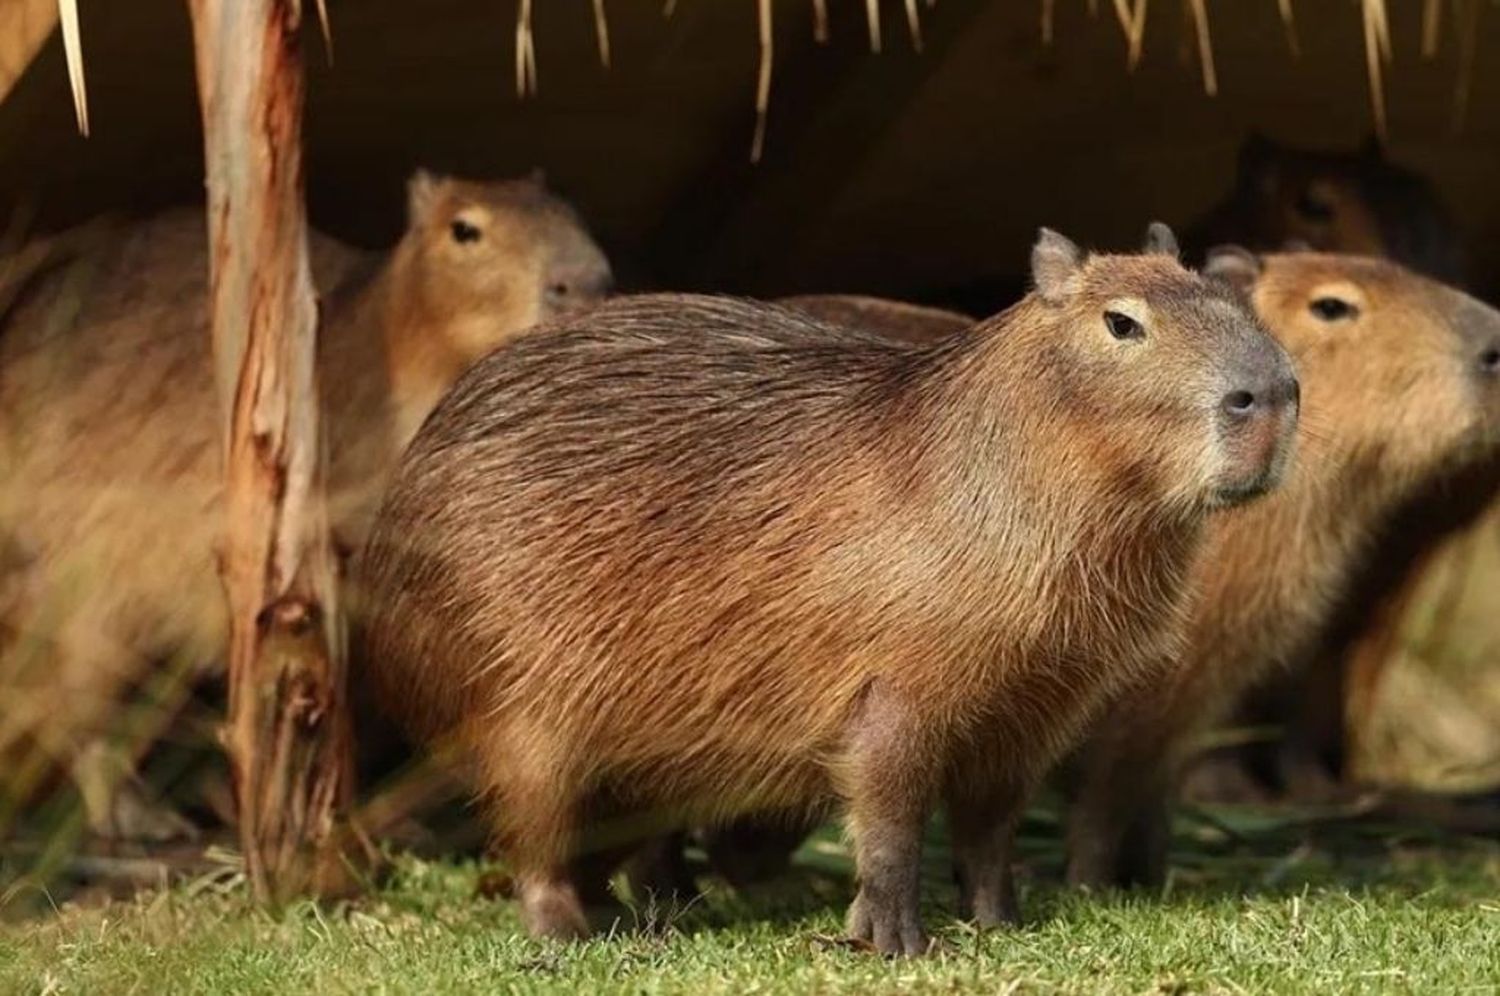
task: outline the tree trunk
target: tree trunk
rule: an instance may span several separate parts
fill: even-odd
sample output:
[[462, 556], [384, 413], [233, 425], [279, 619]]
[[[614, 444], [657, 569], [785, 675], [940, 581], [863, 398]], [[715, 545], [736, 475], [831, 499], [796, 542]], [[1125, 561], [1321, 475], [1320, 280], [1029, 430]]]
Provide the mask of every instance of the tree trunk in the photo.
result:
[[213, 347], [225, 428], [226, 522], [220, 565], [230, 613], [229, 716], [224, 738], [232, 768], [246, 870], [257, 898], [274, 904], [299, 893], [341, 891], [340, 822], [351, 792], [352, 746], [346, 694], [346, 634], [336, 598], [334, 556], [329, 537], [315, 357], [318, 313], [309, 267], [300, 140], [304, 82], [298, 39], [302, 11], [298, 0], [190, 0], [206, 155]]

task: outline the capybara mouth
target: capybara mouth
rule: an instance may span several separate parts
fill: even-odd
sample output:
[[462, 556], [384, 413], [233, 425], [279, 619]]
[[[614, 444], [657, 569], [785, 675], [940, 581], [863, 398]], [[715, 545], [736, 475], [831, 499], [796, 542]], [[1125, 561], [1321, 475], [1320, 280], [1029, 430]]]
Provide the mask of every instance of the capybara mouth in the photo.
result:
[[1273, 489], [1276, 482], [1269, 470], [1252, 483], [1223, 486], [1217, 489], [1212, 495], [1210, 506], [1217, 509], [1233, 508], [1268, 494]]

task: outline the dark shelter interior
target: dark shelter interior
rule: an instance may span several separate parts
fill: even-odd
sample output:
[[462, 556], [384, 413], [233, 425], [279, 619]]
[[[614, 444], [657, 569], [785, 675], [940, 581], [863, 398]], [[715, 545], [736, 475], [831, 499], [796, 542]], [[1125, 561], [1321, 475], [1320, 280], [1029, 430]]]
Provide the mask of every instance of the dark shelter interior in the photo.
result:
[[[772, 296], [815, 291], [859, 292], [943, 304], [983, 315], [1002, 308], [1024, 290], [1028, 249], [1040, 224], [1099, 248], [1134, 247], [1149, 219], [1167, 220], [1200, 249], [1222, 236], [1253, 239], [1269, 213], [1315, 247], [1340, 232], [1493, 298], [1500, 288], [1500, 76], [1483, 72], [1484, 54], [1500, 46], [1500, 15], [1479, 2], [1446, 5], [1432, 51], [1422, 52], [1427, 3], [1389, 3], [1394, 55], [1381, 71], [1386, 124], [1380, 136], [1358, 3], [1297, 3], [1289, 26], [1272, 0], [1208, 3], [1206, 26], [1193, 21], [1190, 3], [1149, 4], [1139, 66], [1127, 68], [1128, 41], [1110, 2], [945, 0], [919, 6], [920, 52], [901, 4], [882, 4], [878, 55], [862, 4], [830, 2], [827, 43], [815, 40], [813, 3], [773, 2], [770, 94], [761, 159], [751, 162], [760, 48], [756, 4], [689, 0], [606, 1], [609, 65], [587, 3], [536, 3], [533, 17], [537, 94], [520, 98], [516, 86], [517, 2], [330, 3], [331, 47], [308, 19], [307, 190], [312, 222], [326, 232], [369, 247], [391, 244], [403, 226], [404, 182], [416, 167], [477, 178], [516, 175], [538, 166], [589, 222], [626, 290], [673, 288]], [[103, 213], [138, 214], [200, 198], [204, 173], [188, 14], [179, 0], [92, 1], [80, 3], [92, 135], [77, 135], [61, 40], [52, 38], [0, 107], [0, 214], [24, 231], [61, 229]], [[1460, 638], [1458, 687], [1476, 688], [1481, 715], [1500, 716], [1493, 665], [1500, 637], [1482, 618]], [[1465, 790], [1500, 784], [1500, 758], [1491, 756]], [[1219, 208], [1236, 189], [1252, 207]], [[1469, 500], [1462, 518], [1478, 517], [1484, 505]]]
[[[1187, 228], [1233, 185], [1240, 147], [1254, 130], [1286, 146], [1354, 153], [1375, 129], [1358, 4], [1295, 4], [1293, 37], [1272, 2], [1206, 5], [1216, 95], [1206, 95], [1197, 34], [1186, 4], [1148, 4], [1140, 64], [1127, 71], [1127, 40], [1109, 2], [919, 4], [922, 52], [916, 52], [901, 4], [882, 4], [881, 54], [872, 54], [863, 4], [828, 3], [828, 43], [814, 41], [812, 3], [773, 3], [773, 65], [763, 160], [750, 163], [759, 50], [755, 5], [678, 0], [668, 17], [658, 0], [606, 2], [610, 65], [603, 67], [589, 4], [537, 3], [532, 19], [538, 93], [521, 100], [514, 81], [517, 3], [330, 3], [332, 59], [309, 19], [307, 145], [310, 208], [315, 225], [371, 246], [392, 242], [402, 223], [402, 182], [416, 165], [476, 176], [509, 175], [538, 166], [587, 216], [629, 287], [683, 287], [766, 295], [812, 290], [866, 291], [996, 307], [1018, 290], [1033, 230], [1044, 223], [1101, 248], [1131, 245], [1152, 216]], [[7, 203], [35, 205], [39, 225], [57, 228], [105, 211], [139, 211], [199, 197], [203, 173], [188, 16], [180, 2], [148, 0], [127, 5], [82, 2], [80, 15], [93, 135], [80, 138], [73, 122], [62, 43], [54, 36], [0, 110], [0, 188]], [[1500, 282], [1499, 81], [1478, 60], [1500, 32], [1500, 16], [1447, 6], [1431, 57], [1420, 52], [1424, 3], [1389, 4], [1394, 56], [1382, 75], [1388, 107], [1387, 157], [1431, 180], [1461, 231], [1478, 287]], [[1052, 9], [1051, 44], [1041, 38], [1045, 10]]]

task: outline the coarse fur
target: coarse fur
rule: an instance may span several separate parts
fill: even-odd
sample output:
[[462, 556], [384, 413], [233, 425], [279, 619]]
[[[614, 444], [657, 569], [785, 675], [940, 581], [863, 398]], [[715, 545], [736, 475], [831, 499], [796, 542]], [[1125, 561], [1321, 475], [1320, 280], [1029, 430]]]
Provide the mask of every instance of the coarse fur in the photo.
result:
[[[535, 934], [576, 937], [587, 930], [568, 866], [582, 852], [649, 831], [752, 812], [846, 804], [862, 883], [849, 928], [884, 951], [918, 953], [927, 945], [915, 910], [921, 822], [941, 797], [955, 813], [967, 908], [984, 924], [1015, 916], [1008, 860], [1009, 828], [1030, 787], [1104, 699], [1173, 649], [1184, 601], [1183, 579], [1207, 513], [1275, 483], [1295, 412], [1290, 364], [1237, 298], [1162, 255], [1084, 257], [1064, 238], [1045, 232], [1033, 255], [1038, 292], [976, 329], [922, 347], [904, 344], [771, 305], [683, 295], [623, 300], [512, 343], [476, 366], [440, 405], [406, 452], [359, 569], [373, 603], [366, 655], [379, 696], [418, 737], [466, 758], [518, 883], [526, 922]], [[1267, 403], [1253, 424], [1225, 424], [1221, 400], [1248, 385]], [[1140, 341], [1120, 341], [1100, 319], [1113, 310], [1130, 312], [1146, 332]]]
[[[30, 281], [9, 310], [0, 341], [0, 548], [9, 549], [0, 578], [0, 620], [12, 639], [0, 642], [7, 702], [0, 718], [0, 750], [38, 744], [49, 759], [72, 766], [93, 831], [110, 836], [166, 836], [184, 829], [180, 821], [146, 807], [131, 789], [132, 760], [106, 745], [127, 687], [157, 673], [163, 658], [193, 668], [222, 661], [227, 626], [214, 558], [221, 527], [221, 408], [214, 381], [209, 338], [206, 235], [202, 212], [180, 211], [100, 233]], [[571, 209], [533, 178], [485, 184], [417, 173], [409, 187], [409, 226], [401, 241], [383, 261], [315, 234], [310, 245], [315, 277], [324, 291], [319, 359], [329, 457], [331, 520], [340, 546], [357, 547], [399, 449], [457, 375], [490, 348], [571, 305], [595, 302], [607, 287], [610, 267]]]
[[[1283, 663], [1295, 661], [1316, 636], [1387, 516], [1420, 485], [1493, 447], [1500, 406], [1500, 314], [1472, 298], [1384, 260], [1300, 253], [1268, 256], [1252, 287], [1256, 310], [1295, 358], [1305, 393], [1297, 461], [1278, 494], [1213, 521], [1192, 572], [1197, 595], [1183, 661], [1172, 683], [1141, 688], [1112, 710], [1080, 755], [1077, 791], [1070, 822], [1069, 878], [1078, 884], [1159, 884], [1165, 873], [1169, 806], [1179, 767], [1197, 735], [1219, 719], [1249, 686]], [[1315, 302], [1339, 300], [1357, 310], [1329, 321], [1315, 313]]]
[[901, 341], [916, 343], [932, 342], [975, 325], [977, 320], [962, 313], [946, 309], [920, 305], [892, 299], [850, 294], [808, 294], [781, 298], [777, 303], [796, 309], [828, 323], [853, 327]]

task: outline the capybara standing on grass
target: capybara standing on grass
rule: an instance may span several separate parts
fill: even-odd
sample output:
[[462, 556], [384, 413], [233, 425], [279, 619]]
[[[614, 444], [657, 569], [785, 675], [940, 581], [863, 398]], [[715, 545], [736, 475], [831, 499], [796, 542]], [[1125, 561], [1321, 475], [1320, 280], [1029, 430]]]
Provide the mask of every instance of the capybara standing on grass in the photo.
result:
[[768, 304], [668, 295], [621, 301], [518, 340], [475, 366], [443, 401], [406, 451], [359, 568], [371, 602], [366, 658], [383, 701], [418, 735], [467, 759], [518, 884], [524, 919], [536, 936], [580, 936], [588, 931], [568, 863], [623, 833], [842, 801], [847, 809], [860, 882], [848, 929], [885, 952], [922, 953], [928, 944], [918, 916], [918, 862], [923, 821], [939, 797], [950, 807], [966, 912], [986, 926], [1015, 917], [1008, 857], [1011, 826], [1029, 789], [1103, 699], [1173, 647], [1182, 617], [1184, 576], [1208, 513], [1271, 488], [1280, 476], [1295, 422], [1296, 383], [1287, 358], [1236, 295], [1183, 269], [1172, 254], [1086, 257], [1068, 240], [1045, 230], [1032, 252], [1035, 292], [995, 319], [925, 347], [903, 344]]
[[[212, 369], [207, 303], [208, 257], [203, 213], [182, 211], [100, 234], [94, 243], [68, 239], [26, 278], [13, 278], [0, 340], [0, 635], [1, 684], [0, 749], [71, 766], [94, 832], [116, 837], [163, 837], [183, 826], [134, 789], [132, 756], [120, 748], [121, 700], [130, 685], [160, 675], [160, 659], [196, 666], [223, 660], [227, 627], [214, 553], [222, 529], [222, 416]], [[339, 545], [357, 548], [398, 451], [461, 371], [495, 345], [552, 315], [599, 300], [609, 283], [610, 267], [572, 210], [533, 179], [474, 184], [418, 173], [409, 186], [409, 229], [384, 262], [320, 236], [311, 242], [314, 271], [325, 292], [319, 362], [328, 438], [332, 523]], [[26, 796], [30, 776], [11, 764], [0, 795]]]
[[1304, 410], [1296, 465], [1274, 497], [1213, 521], [1192, 572], [1198, 596], [1182, 664], [1171, 681], [1142, 687], [1115, 706], [1080, 756], [1078, 794], [1070, 820], [1069, 878], [1084, 885], [1159, 883], [1165, 874], [1170, 800], [1179, 767], [1196, 736], [1221, 717], [1239, 695], [1281, 663], [1291, 661], [1314, 639], [1385, 517], [1419, 486], [1492, 448], [1500, 418], [1500, 313], [1464, 294], [1388, 262], [1358, 257], [1301, 253], [1265, 256], [1263, 273], [1256, 258], [1237, 250], [1212, 257], [1208, 269], [1241, 280], [1262, 318], [1295, 357], [1304, 389]]

